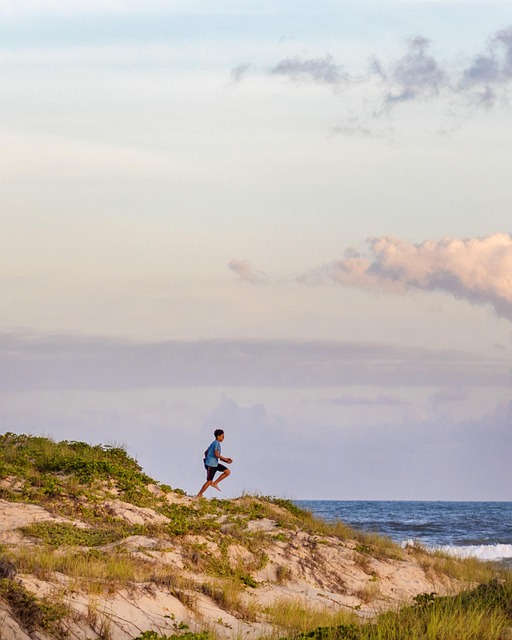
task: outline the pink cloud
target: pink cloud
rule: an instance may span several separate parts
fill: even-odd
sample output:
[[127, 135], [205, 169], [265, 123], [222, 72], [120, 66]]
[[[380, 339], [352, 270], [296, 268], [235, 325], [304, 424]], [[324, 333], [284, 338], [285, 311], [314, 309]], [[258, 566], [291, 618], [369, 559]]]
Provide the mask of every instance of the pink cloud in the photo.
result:
[[268, 277], [265, 273], [255, 270], [250, 263], [246, 261], [233, 259], [228, 263], [228, 267], [243, 280], [253, 284], [263, 284], [268, 282]]
[[332, 263], [320, 269], [336, 283], [391, 293], [413, 289], [431, 291], [442, 291], [475, 304], [490, 304], [499, 315], [512, 319], [512, 236], [504, 233], [498, 233], [481, 238], [448, 238], [416, 244], [394, 237], [373, 238], [369, 240], [372, 258], [350, 257]]

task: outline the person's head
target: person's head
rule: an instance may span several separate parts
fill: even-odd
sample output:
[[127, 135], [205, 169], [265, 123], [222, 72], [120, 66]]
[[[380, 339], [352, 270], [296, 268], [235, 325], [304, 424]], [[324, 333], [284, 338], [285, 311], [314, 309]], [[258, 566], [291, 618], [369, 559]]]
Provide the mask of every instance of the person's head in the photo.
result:
[[221, 429], [217, 429], [214, 431], [214, 435], [217, 440], [223, 439], [224, 437], [224, 431]]

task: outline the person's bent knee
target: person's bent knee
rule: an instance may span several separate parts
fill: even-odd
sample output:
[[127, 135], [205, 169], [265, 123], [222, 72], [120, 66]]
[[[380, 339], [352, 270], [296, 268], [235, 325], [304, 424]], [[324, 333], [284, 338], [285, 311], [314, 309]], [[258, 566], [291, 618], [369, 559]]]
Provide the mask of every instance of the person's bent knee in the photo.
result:
[[224, 472], [225, 475], [226, 473], [226, 476], [229, 476], [230, 474], [231, 473], [229, 469], [226, 469]]

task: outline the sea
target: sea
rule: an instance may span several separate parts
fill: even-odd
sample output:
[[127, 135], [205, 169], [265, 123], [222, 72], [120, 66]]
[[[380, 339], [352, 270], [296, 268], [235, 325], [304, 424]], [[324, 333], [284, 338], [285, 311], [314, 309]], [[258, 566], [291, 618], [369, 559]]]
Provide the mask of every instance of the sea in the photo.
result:
[[512, 502], [389, 501], [376, 501], [296, 500], [297, 505], [328, 521], [340, 520], [355, 529], [366, 532], [374, 532], [387, 536], [403, 546], [417, 544], [430, 549], [439, 549], [457, 557], [474, 557], [484, 560], [500, 562], [512, 568]]

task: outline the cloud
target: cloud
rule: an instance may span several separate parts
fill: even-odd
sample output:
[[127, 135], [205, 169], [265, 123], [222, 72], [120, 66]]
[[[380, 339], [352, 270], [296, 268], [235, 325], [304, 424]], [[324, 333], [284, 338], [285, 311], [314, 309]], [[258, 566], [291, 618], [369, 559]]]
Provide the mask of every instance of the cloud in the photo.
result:
[[512, 25], [507, 28], [498, 31], [494, 38], [495, 43], [501, 45], [503, 49], [504, 57], [502, 61], [502, 69], [507, 78], [512, 78]]
[[383, 134], [375, 130], [364, 124], [354, 117], [350, 117], [345, 119], [342, 123], [332, 128], [333, 133], [338, 133], [350, 136], [355, 136], [373, 138], [381, 137]]
[[433, 394], [430, 399], [431, 406], [436, 409], [442, 407], [443, 405], [465, 401], [469, 398], [465, 390], [456, 387], [441, 390]]
[[[306, 271], [295, 278], [296, 282], [314, 287], [327, 281], [380, 293], [403, 294], [410, 290], [441, 291], [473, 304], [490, 305], [498, 315], [512, 320], [512, 234], [496, 233], [488, 236], [473, 238], [456, 238], [446, 237], [440, 240], [430, 240], [417, 244], [395, 237], [372, 238], [368, 240], [371, 256], [367, 257], [351, 248], [346, 250], [344, 258]], [[255, 283], [270, 282], [270, 278], [261, 274], [243, 261], [233, 261], [230, 266], [242, 279]]]
[[509, 87], [512, 77], [512, 26], [494, 32], [489, 37], [482, 51], [458, 56], [456, 60], [447, 60], [434, 56], [430, 51], [431, 43], [428, 38], [418, 35], [405, 41], [405, 52], [401, 56], [392, 58], [376, 51], [367, 59], [367, 73], [352, 72], [330, 54], [309, 57], [297, 56], [287, 57], [264, 69], [245, 64], [233, 70], [232, 75], [238, 82], [256, 73], [287, 78], [297, 82], [331, 86], [337, 89], [335, 95], [340, 101], [340, 124], [332, 128], [334, 132], [351, 135], [378, 135], [382, 114], [388, 114], [400, 105], [412, 105], [416, 103], [428, 103], [432, 110], [439, 108], [438, 116], [445, 119], [448, 106], [451, 116], [464, 114], [469, 107], [491, 108], [496, 104], [507, 104]]
[[234, 68], [231, 72], [231, 79], [235, 82], [240, 82], [250, 73], [252, 69], [252, 65], [247, 63], [243, 63]]
[[327, 55], [323, 58], [309, 59], [303, 59], [298, 57], [285, 59], [281, 61], [270, 70], [270, 74], [285, 76], [293, 80], [309, 80], [321, 84], [338, 85], [348, 80], [348, 76], [341, 66], [335, 63], [331, 55]]
[[268, 282], [268, 277], [265, 273], [255, 270], [250, 263], [246, 261], [233, 259], [228, 263], [228, 267], [243, 280], [253, 284], [262, 284]]
[[340, 397], [330, 398], [325, 400], [326, 403], [344, 406], [360, 406], [365, 407], [382, 406], [397, 407], [409, 405], [409, 401], [404, 400], [401, 398], [390, 396], [379, 395], [375, 397], [365, 397], [359, 396], [345, 395]]
[[[498, 314], [512, 321], [512, 238], [509, 234], [497, 233], [483, 238], [445, 238], [438, 241], [426, 241], [420, 244], [415, 244], [393, 237], [374, 238], [369, 240], [372, 259], [354, 255], [331, 263], [317, 270], [316, 278], [325, 277], [340, 284], [389, 293], [403, 292], [407, 290], [443, 291], [474, 304], [490, 304]], [[315, 272], [311, 272], [308, 279], [312, 282]]]
[[417, 36], [409, 41], [409, 48], [406, 54], [395, 63], [391, 71], [390, 78], [398, 87], [398, 92], [392, 92], [387, 95], [386, 102], [391, 103], [412, 100], [421, 97], [437, 96], [446, 79], [446, 74], [434, 58], [427, 53], [429, 41], [421, 36]]
[[486, 51], [477, 55], [468, 67], [464, 70], [461, 83], [463, 87], [470, 87], [476, 84], [487, 83], [491, 84], [501, 82], [506, 82], [512, 78], [512, 26], [496, 32], [490, 39], [488, 47]]
[[480, 55], [475, 58], [473, 62], [463, 73], [461, 81], [462, 88], [468, 88], [480, 83], [491, 83], [497, 80], [499, 76], [498, 62], [494, 57], [487, 55]]
[[486, 107], [492, 107], [500, 94], [505, 100], [508, 86], [512, 77], [512, 26], [493, 33], [489, 38], [486, 49], [473, 56], [463, 65], [447, 62], [441, 63], [428, 53], [430, 42], [419, 35], [409, 41], [407, 53], [396, 62], [381, 62], [375, 57], [372, 66], [373, 72], [388, 84], [397, 83], [398, 91], [391, 91], [386, 98], [386, 103], [391, 106], [396, 103], [436, 97], [442, 95], [452, 102], [464, 98], [468, 104]]
[[404, 347], [374, 343], [351, 342], [260, 340], [210, 340], [183, 342], [177, 341], [143, 343], [102, 338], [11, 333], [0, 335], [0, 391], [69, 390], [101, 390], [110, 391], [204, 387], [293, 388], [310, 388], [376, 385], [384, 388], [445, 386], [456, 385], [509, 388], [509, 361], [501, 354], [485, 357], [465, 352]]
[[462, 73], [458, 85], [458, 90], [462, 93], [466, 92], [474, 103], [489, 107], [494, 105], [498, 96], [497, 91], [506, 87], [512, 78], [512, 26], [497, 32], [489, 38], [489, 43], [486, 51], [477, 54]]

